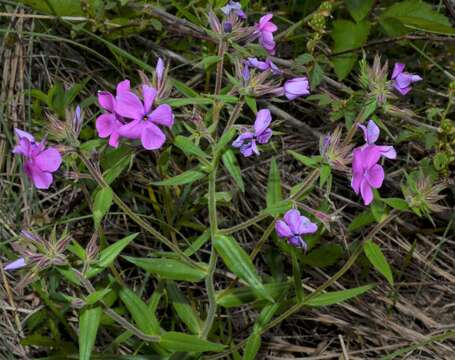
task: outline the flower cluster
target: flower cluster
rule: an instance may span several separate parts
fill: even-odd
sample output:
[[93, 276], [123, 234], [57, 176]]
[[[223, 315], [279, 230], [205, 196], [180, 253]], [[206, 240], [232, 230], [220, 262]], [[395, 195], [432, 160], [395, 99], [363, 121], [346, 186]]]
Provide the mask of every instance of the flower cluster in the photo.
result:
[[356, 194], [360, 193], [365, 205], [369, 205], [373, 200], [373, 189], [377, 189], [381, 187], [384, 179], [384, 168], [378, 163], [382, 156], [389, 159], [396, 159], [396, 151], [392, 146], [376, 145], [375, 143], [379, 137], [380, 132], [379, 127], [375, 124], [373, 120], [369, 120], [367, 126], [359, 125], [364, 133], [365, 144], [353, 150], [352, 171], [352, 178], [351, 185]]
[[116, 96], [106, 91], [102, 91], [98, 93], [98, 103], [106, 111], [96, 119], [96, 127], [98, 134], [101, 138], [109, 138], [109, 144], [113, 147], [118, 147], [120, 137], [136, 140], [140, 140], [143, 147], [148, 150], [155, 150], [161, 148], [165, 142], [166, 138], [164, 133], [158, 125], [165, 126], [171, 128], [174, 122], [174, 118], [172, 108], [167, 104], [155, 104], [158, 97], [159, 91], [163, 86], [164, 63], [160, 58], [156, 68], [155, 78], [157, 89], [147, 84], [142, 84], [142, 99], [131, 90], [130, 84], [129, 80], [124, 80], [117, 85]]

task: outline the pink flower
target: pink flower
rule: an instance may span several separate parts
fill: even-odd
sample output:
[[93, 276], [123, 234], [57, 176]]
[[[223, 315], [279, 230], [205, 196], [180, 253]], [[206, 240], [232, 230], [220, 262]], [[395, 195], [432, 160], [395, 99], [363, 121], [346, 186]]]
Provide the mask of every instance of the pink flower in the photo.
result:
[[278, 30], [277, 26], [271, 21], [273, 14], [268, 14], [261, 17], [258, 24], [256, 24], [256, 33], [259, 38], [259, 42], [264, 49], [272, 55], [276, 54], [275, 53], [275, 48], [276, 44], [273, 37], [273, 32]]
[[279, 237], [288, 239], [288, 243], [293, 246], [298, 248], [302, 248], [306, 251], [307, 247], [307, 243], [302, 239], [302, 235], [315, 233], [317, 230], [317, 225], [313, 223], [306, 217], [301, 215], [299, 211], [295, 209], [290, 209], [284, 216], [283, 220], [278, 220], [275, 225], [275, 229]]
[[293, 100], [298, 97], [302, 96], [309, 95], [310, 93], [308, 78], [306, 77], [301, 77], [292, 79], [286, 81], [283, 87], [284, 89], [284, 94], [287, 98], [289, 100]]
[[423, 80], [419, 75], [410, 73], [404, 72], [405, 64], [401, 63], [396, 63], [393, 70], [392, 77], [392, 83], [395, 89], [400, 92], [401, 95], [405, 95], [411, 91], [411, 84], [419, 81]]
[[375, 143], [379, 137], [380, 133], [380, 130], [373, 120], [369, 120], [367, 126], [360, 124], [357, 127], [361, 128], [364, 134], [364, 138], [366, 143], [363, 147], [374, 147], [382, 154], [380, 155], [390, 159], [395, 159], [397, 155], [395, 150], [393, 146], [377, 145]]
[[356, 194], [361, 194], [365, 205], [369, 205], [373, 200], [373, 188], [377, 189], [381, 187], [384, 179], [384, 171], [381, 165], [377, 164], [381, 156], [380, 150], [375, 146], [369, 146], [365, 147], [357, 147], [353, 152], [352, 173], [353, 171], [351, 185]]
[[171, 107], [167, 104], [162, 104], [153, 109], [153, 104], [157, 95], [157, 91], [152, 86], [142, 85], [143, 101], [140, 100], [137, 95], [128, 90], [117, 95], [115, 106], [115, 112], [121, 116], [132, 120], [131, 122], [120, 127], [118, 130], [119, 135], [131, 139], [140, 139], [144, 149], [151, 150], [159, 149], [164, 143], [166, 138], [165, 135], [157, 125], [163, 125], [171, 128], [173, 124], [174, 119]]
[[254, 125], [254, 132], [246, 132], [240, 135], [231, 145], [236, 148], [240, 148], [240, 151], [244, 157], [250, 157], [254, 152], [257, 156], [260, 154], [256, 144], [256, 141], [261, 144], [267, 143], [270, 139], [272, 135], [272, 131], [269, 127], [272, 120], [270, 110], [266, 109], [261, 109], [263, 110], [258, 111]]
[[48, 189], [53, 181], [53, 172], [57, 171], [61, 164], [62, 158], [59, 152], [54, 147], [45, 148], [45, 142], [43, 139], [40, 143], [36, 143], [34, 137], [30, 134], [24, 131], [15, 128], [15, 133], [19, 140], [19, 144], [15, 146], [13, 153], [25, 156], [24, 171], [38, 189]]
[[19, 269], [26, 266], [26, 263], [24, 258], [22, 257], [14, 261], [7, 264], [3, 269], [7, 271]]
[[[116, 98], [110, 92], [104, 91], [98, 92], [98, 99], [99, 105], [107, 111], [96, 119], [96, 127], [98, 134], [101, 138], [105, 138], [109, 137], [109, 145], [115, 148], [117, 148], [119, 144], [119, 137], [118, 129], [124, 124], [122, 118], [115, 110]], [[116, 92], [117, 97], [121, 93], [130, 90], [130, 84], [129, 80], [124, 80], [117, 85]]]

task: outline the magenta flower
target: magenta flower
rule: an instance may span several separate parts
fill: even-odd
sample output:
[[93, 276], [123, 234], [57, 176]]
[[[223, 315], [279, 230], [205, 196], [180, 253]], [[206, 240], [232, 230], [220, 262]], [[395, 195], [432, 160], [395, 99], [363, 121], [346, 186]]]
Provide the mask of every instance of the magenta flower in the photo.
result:
[[256, 33], [259, 38], [259, 42], [264, 49], [273, 56], [275, 53], [275, 48], [276, 44], [273, 37], [273, 32], [277, 31], [277, 27], [274, 23], [270, 21], [274, 14], [268, 14], [261, 17], [258, 24], [256, 24]]
[[265, 61], [261, 61], [256, 58], [254, 58], [250, 57], [249, 59], [248, 57], [248, 64], [253, 67], [262, 71], [265, 71], [270, 69], [274, 75], [278, 75], [282, 74], [282, 72], [271, 60], [267, 58]]
[[131, 139], [140, 139], [144, 149], [151, 150], [159, 149], [164, 143], [166, 138], [165, 135], [157, 125], [163, 125], [171, 128], [173, 124], [174, 119], [171, 107], [167, 104], [162, 104], [153, 109], [153, 104], [157, 95], [157, 91], [152, 86], [142, 85], [143, 102], [135, 94], [130, 91], [121, 92], [117, 97], [115, 107], [116, 113], [123, 117], [132, 119], [131, 122], [120, 127], [118, 131], [119, 135]]
[[302, 235], [315, 233], [317, 230], [317, 225], [313, 223], [306, 217], [301, 215], [299, 211], [295, 209], [290, 209], [284, 216], [283, 220], [278, 220], [275, 225], [275, 229], [279, 237], [283, 238], [287, 238], [289, 244], [293, 246], [299, 248], [303, 248], [306, 252], [307, 248], [307, 244], [302, 237]]
[[[96, 127], [99, 137], [104, 138], [109, 137], [109, 145], [115, 148], [117, 148], [119, 144], [119, 140], [120, 136], [118, 132], [119, 128], [124, 124], [122, 118], [115, 110], [116, 98], [110, 92], [104, 91], [100, 91], [98, 94], [98, 100], [99, 104], [106, 112], [98, 117], [96, 120]], [[121, 93], [130, 90], [130, 84], [129, 80], [124, 80], [117, 85], [116, 92], [117, 97]]]
[[392, 84], [397, 91], [402, 95], [405, 95], [410, 92], [412, 83], [417, 82], [423, 80], [420, 76], [416, 74], [412, 74], [404, 72], [405, 64], [401, 63], [396, 63], [393, 70], [392, 77]]
[[237, 2], [230, 0], [228, 4], [225, 6], [221, 8], [221, 10], [224, 14], [224, 15], [228, 16], [232, 13], [238, 17], [242, 19], [246, 19], [246, 15], [241, 8], [241, 4], [238, 2]]
[[25, 259], [22, 257], [14, 261], [7, 264], [3, 269], [7, 271], [19, 269], [25, 267], [26, 265]]
[[375, 143], [379, 137], [380, 133], [380, 130], [373, 120], [369, 120], [367, 126], [360, 124], [358, 125], [362, 130], [364, 134], [364, 138], [366, 143], [363, 147], [375, 147], [382, 154], [380, 155], [390, 159], [395, 159], [397, 155], [395, 150], [393, 146], [377, 145]]
[[43, 139], [41, 142], [37, 143], [32, 135], [24, 131], [15, 128], [15, 133], [19, 140], [19, 144], [13, 149], [13, 153], [22, 155], [25, 157], [24, 170], [26, 174], [33, 182], [38, 189], [48, 189], [53, 181], [53, 172], [57, 171], [61, 164], [62, 158], [59, 152], [54, 147], [45, 148], [45, 142]]
[[254, 153], [258, 156], [260, 153], [256, 145], [256, 141], [260, 144], [264, 144], [268, 142], [272, 135], [272, 131], [269, 127], [272, 120], [270, 110], [266, 109], [261, 109], [263, 110], [258, 111], [254, 125], [254, 132], [245, 132], [239, 136], [232, 144], [232, 147], [239, 148], [243, 156], [248, 157]]
[[288, 100], [293, 100], [298, 97], [302, 96], [309, 95], [310, 93], [308, 78], [306, 77], [298, 77], [300, 78], [296, 78], [289, 80], [286, 81], [283, 87], [284, 93]]
[[381, 165], [377, 164], [382, 154], [381, 153], [377, 146], [367, 146], [365, 147], [359, 147], [353, 150], [352, 173], [352, 177], [351, 186], [356, 194], [361, 194], [365, 205], [369, 205], [373, 200], [373, 189], [377, 189], [381, 187], [384, 179], [384, 171]]

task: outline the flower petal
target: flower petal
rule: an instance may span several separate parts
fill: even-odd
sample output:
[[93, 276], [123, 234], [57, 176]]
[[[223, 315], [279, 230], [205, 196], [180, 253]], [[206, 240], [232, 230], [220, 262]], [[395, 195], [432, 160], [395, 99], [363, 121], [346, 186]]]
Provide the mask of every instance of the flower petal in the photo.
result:
[[39, 167], [29, 163], [25, 163], [26, 170], [25, 171], [29, 176], [33, 182], [37, 189], [48, 189], [52, 183], [53, 179], [53, 177], [51, 173], [50, 172], [42, 171]]
[[138, 119], [139, 120], [134, 120], [122, 126], [118, 129], [118, 134], [124, 137], [131, 139], [138, 139], [140, 138], [145, 125], [145, 121]]
[[258, 134], [256, 138], [257, 138], [258, 143], [263, 144], [267, 143], [270, 139], [272, 135], [272, 131], [269, 127], [268, 129], [266, 129], [260, 134]]
[[358, 194], [359, 194], [360, 190], [360, 186], [363, 179], [363, 175], [360, 173], [353, 173], [353, 175], [351, 181], [351, 186], [355, 193]]
[[299, 211], [295, 209], [291, 209], [284, 215], [284, 219], [290, 228], [294, 235], [295, 234], [299, 234], [299, 229], [302, 224], [302, 218]]
[[382, 185], [384, 178], [384, 170], [382, 166], [378, 164], [377, 164], [367, 171], [366, 178], [371, 187], [376, 188], [380, 188]]
[[129, 91], [124, 91], [117, 95], [115, 106], [115, 112], [121, 116], [132, 119], [142, 119], [145, 114], [144, 107], [140, 99], [133, 93]]
[[143, 86], [142, 84], [142, 89], [144, 100], [144, 110], [146, 114], [149, 114], [152, 108], [153, 103], [156, 97], [157, 93], [156, 89], [148, 85], [144, 84]]
[[130, 91], [130, 81], [127, 79], [118, 83], [116, 89], [116, 93], [117, 95], [122, 92], [129, 91]]
[[96, 122], [96, 127], [99, 137], [104, 138], [105, 138], [111, 135], [114, 130], [116, 129], [117, 121], [115, 115], [109, 113], [105, 113], [97, 117]]
[[278, 220], [275, 224], [275, 230], [279, 237], [286, 238], [294, 236], [291, 230], [287, 224], [282, 220]]
[[377, 146], [373, 145], [367, 145], [362, 151], [360, 155], [360, 159], [363, 169], [369, 169], [379, 161], [381, 154], [381, 153]]
[[262, 109], [256, 114], [256, 119], [254, 124], [255, 134], [257, 136], [259, 135], [268, 128], [272, 120], [272, 118], [271, 113], [269, 109]]
[[118, 148], [119, 144], [119, 141], [120, 137], [117, 130], [115, 130], [111, 135], [108, 142], [110, 146], [114, 148]]
[[115, 100], [114, 96], [109, 92], [105, 91], [99, 91], [97, 95], [99, 105], [104, 109], [110, 112], [114, 112]]
[[60, 166], [62, 162], [62, 157], [58, 150], [51, 147], [41, 152], [38, 156], [35, 157], [35, 164], [43, 171], [49, 172], [53, 172], [57, 171]]
[[29, 142], [34, 143], [35, 141], [34, 136], [29, 133], [25, 131], [21, 130], [17, 128], [14, 129], [16, 136], [20, 139], [27, 139]]
[[369, 144], [374, 144], [377, 140], [378, 139], [380, 134], [380, 130], [373, 120], [369, 120], [367, 125], [366, 132], [366, 142]]
[[156, 124], [158, 124], [166, 126], [170, 128], [172, 127], [174, 122], [174, 118], [171, 106], [167, 104], [161, 104], [154, 110], [152, 112], [148, 117], [149, 120]]
[[158, 59], [155, 70], [156, 78], [158, 83], [160, 83], [162, 81], [165, 67], [164, 64], [164, 60], [163, 62], [162, 58], [158, 58]]
[[317, 232], [317, 226], [315, 223], [311, 222], [311, 220], [304, 216], [300, 216], [301, 220], [301, 222], [298, 229], [298, 234], [309, 234]]
[[250, 132], [246, 132], [244, 133], [239, 135], [236, 140], [232, 143], [232, 146], [236, 148], [240, 148], [243, 145], [245, 141], [253, 138], [254, 136], [254, 134]]
[[400, 74], [404, 71], [405, 65], [406, 64], [400, 63], [395, 63], [392, 75], [392, 77], [390, 78], [394, 79]]
[[161, 148], [164, 143], [166, 139], [165, 135], [160, 129], [160, 128], [152, 123], [148, 123], [144, 128], [141, 135], [141, 142], [144, 148], [148, 150], [155, 150]]
[[363, 180], [361, 184], [360, 191], [365, 205], [369, 205], [373, 200], [373, 192], [371, 187], [368, 182], [369, 181]]
[[309, 85], [308, 79], [305, 77], [299, 77], [301, 78], [296, 78], [286, 81], [284, 85], [284, 89], [286, 97], [290, 100], [292, 100], [300, 96], [306, 95], [310, 94]]
[[377, 146], [380, 152], [381, 152], [381, 156], [383, 156], [389, 159], [396, 159], [397, 155], [396, 151], [393, 146], [388, 146], [382, 145], [384, 146]]
[[4, 268], [5, 271], [14, 270], [19, 269], [25, 266], [26, 266], [26, 264], [25, 259], [21, 257], [14, 261], [6, 265]]

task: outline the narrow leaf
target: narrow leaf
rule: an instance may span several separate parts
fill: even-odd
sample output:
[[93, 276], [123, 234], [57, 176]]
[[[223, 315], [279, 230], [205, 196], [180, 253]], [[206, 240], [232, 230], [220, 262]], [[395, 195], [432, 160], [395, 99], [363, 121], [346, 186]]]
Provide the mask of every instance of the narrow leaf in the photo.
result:
[[331, 305], [340, 303], [347, 300], [360, 295], [366, 292], [374, 287], [374, 285], [366, 285], [364, 286], [346, 290], [330, 292], [321, 294], [307, 301], [304, 300], [304, 303], [309, 306], [318, 307]]
[[369, 240], [364, 243], [363, 249], [368, 259], [375, 269], [381, 273], [385, 277], [389, 283], [393, 286], [394, 282], [393, 276], [391, 268], [379, 246], [370, 240]]
[[272, 159], [270, 167], [269, 175], [267, 185], [266, 203], [268, 208], [272, 207], [273, 205], [282, 200], [281, 185], [279, 170], [275, 159]]
[[125, 256], [126, 260], [142, 268], [151, 274], [158, 275], [162, 278], [172, 280], [177, 280], [195, 282], [201, 281], [207, 274], [207, 272], [190, 266], [177, 260], [172, 259], [154, 258], [137, 258]]
[[152, 183], [155, 185], [160, 186], [170, 186], [181, 185], [191, 183], [200, 179], [206, 176], [207, 175], [203, 172], [195, 170], [188, 170], [176, 176], [162, 181]]
[[174, 143], [174, 144], [182, 150], [185, 154], [190, 155], [194, 155], [198, 157], [203, 158], [207, 157], [207, 155], [196, 145], [188, 138], [180, 135], [175, 138]]
[[221, 351], [225, 348], [224, 345], [207, 341], [199, 338], [199, 337], [178, 332], [165, 332], [161, 337], [160, 344], [164, 347], [171, 350], [183, 352], [217, 352]]
[[167, 287], [167, 291], [171, 302], [178, 316], [185, 324], [192, 333], [197, 334], [201, 333], [201, 325], [202, 321], [194, 309], [174, 282], [168, 282]]
[[102, 311], [101, 307], [95, 307], [82, 310], [79, 320], [79, 360], [90, 360], [93, 347], [95, 343], [97, 333], [101, 317]]
[[104, 187], [96, 194], [93, 207], [93, 216], [96, 228], [100, 225], [102, 219], [107, 213], [112, 205], [113, 195], [112, 189], [109, 187]]
[[244, 183], [242, 178], [241, 171], [236, 159], [235, 155], [232, 150], [228, 149], [222, 156], [222, 160], [224, 165], [228, 171], [230, 175], [231, 175], [242, 192], [246, 191], [245, 190], [244, 187]]
[[252, 261], [248, 255], [237, 242], [233, 237], [229, 236], [217, 235], [215, 238], [214, 245], [217, 252], [221, 257], [228, 268], [231, 271], [247, 283], [260, 294], [273, 302], [273, 299], [262, 283], [261, 279], [257, 273]]

